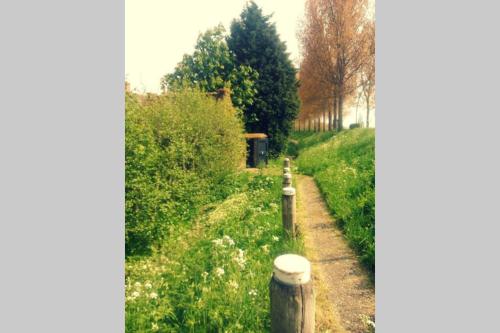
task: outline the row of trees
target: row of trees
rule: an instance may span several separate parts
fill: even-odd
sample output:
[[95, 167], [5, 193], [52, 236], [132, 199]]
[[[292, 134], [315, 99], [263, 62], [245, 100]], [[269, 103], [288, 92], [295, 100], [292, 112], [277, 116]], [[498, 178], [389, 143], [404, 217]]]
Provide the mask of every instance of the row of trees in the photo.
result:
[[306, 0], [305, 19], [299, 33], [302, 57], [299, 75], [301, 84], [299, 92], [302, 103], [302, 110], [299, 116], [299, 121], [304, 121], [310, 118], [316, 118], [328, 109], [328, 121], [329, 129], [341, 130], [344, 125], [345, 106], [363, 97], [367, 106], [366, 124], [369, 128], [369, 114], [373, 99], [375, 87], [375, 20], [369, 16], [369, 0]]
[[186, 86], [195, 86], [207, 92], [214, 92], [222, 88], [228, 88], [231, 92], [231, 99], [234, 106], [239, 110], [247, 132], [263, 132], [269, 135], [269, 152], [275, 156], [282, 152], [299, 110], [298, 83], [295, 70], [286, 51], [286, 45], [280, 40], [274, 23], [270, 21], [271, 16], [263, 15], [262, 10], [253, 2], [249, 2], [244, 9], [239, 18], [232, 22], [229, 35], [227, 37], [224, 27], [220, 25], [207, 31], [199, 36], [193, 54], [184, 56], [173, 72], [162, 78], [162, 87], [167, 90], [175, 90]]

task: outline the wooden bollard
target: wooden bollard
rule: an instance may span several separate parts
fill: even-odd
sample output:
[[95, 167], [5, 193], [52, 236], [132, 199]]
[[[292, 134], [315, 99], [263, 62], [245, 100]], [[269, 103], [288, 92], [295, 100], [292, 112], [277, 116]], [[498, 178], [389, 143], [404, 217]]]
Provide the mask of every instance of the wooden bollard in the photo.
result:
[[289, 158], [285, 158], [284, 161], [284, 168], [290, 168], [290, 162]]
[[291, 187], [292, 185], [292, 177], [291, 173], [285, 173], [283, 176], [283, 187]]
[[305, 258], [301, 256], [293, 254], [287, 254], [277, 257], [274, 262], [273, 275], [270, 282], [271, 322], [271, 333], [313, 333], [315, 326], [315, 305], [314, 294], [311, 276], [311, 266], [309, 261]]
[[290, 173], [291, 173], [291, 169], [289, 167], [285, 167], [283, 170], [283, 174]]
[[284, 187], [282, 194], [282, 220], [283, 226], [289, 237], [295, 237], [296, 221], [296, 190], [292, 187]]

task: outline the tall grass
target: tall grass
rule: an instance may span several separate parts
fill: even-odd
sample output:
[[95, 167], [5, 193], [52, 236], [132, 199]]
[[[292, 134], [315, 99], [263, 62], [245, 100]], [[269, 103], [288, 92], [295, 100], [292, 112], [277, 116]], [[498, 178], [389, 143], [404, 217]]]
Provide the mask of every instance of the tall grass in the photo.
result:
[[[337, 217], [347, 239], [351, 245], [358, 253], [363, 264], [374, 273], [375, 267], [375, 133], [373, 129], [354, 129], [352, 130], [344, 131], [325, 141], [325, 134], [321, 133], [298, 138], [308, 142], [301, 145], [305, 148], [299, 152], [296, 164], [300, 172], [313, 176], [325, 198], [327, 204], [333, 215]], [[311, 142], [321, 142], [312, 145]]]
[[220, 204], [206, 207], [195, 223], [179, 225], [171, 228], [169, 237], [155, 253], [147, 257], [129, 257], [126, 264], [126, 332], [268, 332], [270, 327], [268, 285], [272, 272], [272, 263], [275, 256], [289, 252], [303, 254], [302, 241], [290, 241], [285, 238], [281, 224], [281, 177], [257, 175], [242, 173], [238, 182], [243, 185], [233, 194]]

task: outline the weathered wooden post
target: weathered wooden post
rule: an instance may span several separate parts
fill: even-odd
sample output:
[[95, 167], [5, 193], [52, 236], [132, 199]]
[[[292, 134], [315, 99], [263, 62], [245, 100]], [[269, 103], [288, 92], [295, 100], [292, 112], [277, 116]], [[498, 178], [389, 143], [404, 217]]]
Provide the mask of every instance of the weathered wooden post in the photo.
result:
[[285, 232], [287, 233], [289, 237], [295, 237], [296, 227], [296, 192], [293, 187], [289, 186], [290, 187], [284, 187], [282, 191], [282, 221]]
[[284, 161], [284, 165], [285, 169], [287, 166], [289, 169], [290, 165], [290, 161], [289, 158], [285, 158]]
[[305, 258], [301, 256], [293, 254], [286, 254], [277, 257], [274, 262], [273, 273], [270, 283], [271, 323], [271, 333], [313, 333], [315, 328], [315, 303], [314, 294], [311, 276], [311, 266], [309, 261]]
[[286, 172], [283, 176], [283, 187], [291, 187], [292, 185], [292, 176], [290, 172]]

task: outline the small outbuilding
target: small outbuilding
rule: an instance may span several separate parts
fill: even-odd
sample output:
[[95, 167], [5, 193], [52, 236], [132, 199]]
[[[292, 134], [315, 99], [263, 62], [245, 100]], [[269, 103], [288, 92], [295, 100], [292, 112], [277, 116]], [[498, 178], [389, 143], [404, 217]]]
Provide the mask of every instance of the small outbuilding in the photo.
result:
[[251, 167], [255, 168], [261, 165], [268, 165], [268, 136], [263, 133], [248, 133], [244, 135], [247, 142], [247, 161], [246, 163], [247, 167]]

